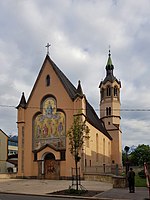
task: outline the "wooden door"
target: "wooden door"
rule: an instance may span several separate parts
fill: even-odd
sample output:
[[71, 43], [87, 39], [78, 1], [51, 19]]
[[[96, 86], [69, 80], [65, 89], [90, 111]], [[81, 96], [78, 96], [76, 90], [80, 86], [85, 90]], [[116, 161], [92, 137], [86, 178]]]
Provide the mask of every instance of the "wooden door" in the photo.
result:
[[45, 179], [58, 180], [59, 180], [60, 176], [60, 161], [52, 160], [45, 160]]

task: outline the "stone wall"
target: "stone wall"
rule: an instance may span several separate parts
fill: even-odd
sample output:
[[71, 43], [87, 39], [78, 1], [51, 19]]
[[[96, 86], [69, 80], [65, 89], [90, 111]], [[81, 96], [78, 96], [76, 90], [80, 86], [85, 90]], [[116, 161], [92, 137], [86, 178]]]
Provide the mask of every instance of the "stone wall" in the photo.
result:
[[87, 174], [88, 173], [84, 174], [84, 180], [91, 181], [98, 181], [103, 182], [112, 183], [114, 188], [125, 188], [126, 186], [126, 178], [121, 176], [117, 176], [109, 174], [97, 174], [89, 173]]
[[16, 173], [8, 173], [4, 174], [0, 174], [0, 179], [5, 179], [16, 178]]

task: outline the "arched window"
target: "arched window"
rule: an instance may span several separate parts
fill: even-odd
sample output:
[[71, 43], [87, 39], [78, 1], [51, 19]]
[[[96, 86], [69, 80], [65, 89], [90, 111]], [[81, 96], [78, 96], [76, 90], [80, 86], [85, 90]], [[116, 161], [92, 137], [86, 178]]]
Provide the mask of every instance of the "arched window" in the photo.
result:
[[106, 107], [106, 116], [107, 116], [111, 115], [111, 107]]
[[47, 160], [55, 160], [55, 155], [53, 153], [50, 153], [46, 154], [46, 155], [44, 159]]
[[105, 163], [105, 138], [103, 138], [103, 163]]
[[50, 76], [48, 74], [46, 77], [46, 86], [50, 86]]
[[109, 109], [109, 115], [111, 115], [111, 107], [109, 107], [108, 111]]
[[107, 96], [111, 96], [111, 87], [109, 85], [107, 88]]
[[106, 116], [108, 116], [109, 110], [108, 112], [108, 107], [106, 107]]
[[98, 142], [99, 144], [98, 137], [98, 133], [96, 133], [96, 162], [98, 162], [98, 154], [99, 156], [98, 151], [99, 147]]
[[118, 89], [116, 85], [114, 88], [114, 96], [117, 96], [118, 94]]

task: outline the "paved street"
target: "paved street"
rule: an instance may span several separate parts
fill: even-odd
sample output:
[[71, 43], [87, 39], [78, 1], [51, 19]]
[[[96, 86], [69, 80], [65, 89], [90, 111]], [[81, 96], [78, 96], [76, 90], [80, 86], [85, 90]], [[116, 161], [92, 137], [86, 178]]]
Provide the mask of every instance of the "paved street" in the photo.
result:
[[[37, 199], [35, 200], [41, 199], [45, 200], [49, 198], [50, 199], [56, 199], [54, 200], [61, 199], [56, 196], [50, 193], [66, 189], [68, 189], [69, 185], [71, 185], [71, 181], [65, 180], [45, 180], [23, 179], [0, 179], [0, 200], [9, 199], [14, 200], [12, 199], [18, 200], [16, 199], [23, 200], [30, 200], [32, 197], [32, 200]], [[112, 200], [110, 199], [117, 200], [144, 200], [144, 198], [148, 198], [148, 189], [146, 188], [136, 188], [135, 193], [129, 193], [127, 188], [113, 188], [111, 183], [107, 183], [95, 181], [82, 181], [82, 185], [88, 190], [93, 190], [101, 192], [100, 193], [93, 197], [87, 198], [87, 197], [83, 199], [91, 199]], [[80, 197], [80, 198], [76, 197], [76, 199], [81, 199], [84, 197]], [[22, 194], [21, 196], [15, 195], [17, 194]], [[70, 199], [74, 199], [73, 197], [69, 197]], [[65, 196], [64, 199], [67, 199], [67, 196]], [[7, 194], [7, 199], [6, 197]]]
[[[53, 197], [45, 196], [47, 197], [41, 196], [37, 196], [23, 195], [6, 194], [0, 194], [0, 200], [66, 200], [66, 197], [62, 198], [63, 197], [57, 198], [58, 197]], [[74, 198], [69, 198], [69, 200], [74, 200]], [[76, 197], [76, 200], [78, 200], [81, 198], [77, 199]]]

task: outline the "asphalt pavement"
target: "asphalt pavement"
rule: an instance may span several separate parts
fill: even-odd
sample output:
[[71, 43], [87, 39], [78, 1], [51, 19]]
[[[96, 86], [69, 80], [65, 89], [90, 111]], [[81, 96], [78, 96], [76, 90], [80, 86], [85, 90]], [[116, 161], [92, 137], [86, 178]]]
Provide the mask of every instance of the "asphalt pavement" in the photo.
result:
[[[51, 193], [67, 189], [71, 186], [72, 182], [68, 180], [47, 180], [27, 179], [0, 179], [0, 193], [19, 194], [37, 195], [46, 196], [55, 196]], [[108, 183], [101, 182], [95, 181], [82, 181], [82, 186], [88, 190], [93, 190], [101, 192], [99, 193], [93, 197], [88, 198], [86, 197], [80, 197], [80, 199], [82, 198], [91, 199], [112, 200], [110, 199], [117, 200], [143, 200], [147, 198], [148, 200], [149, 196], [148, 188], [140, 188], [136, 188], [135, 193], [129, 193], [128, 188], [113, 188], [112, 184]], [[69, 198], [69, 195], [64, 197]]]

